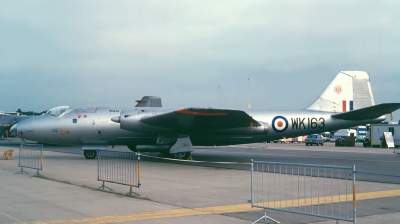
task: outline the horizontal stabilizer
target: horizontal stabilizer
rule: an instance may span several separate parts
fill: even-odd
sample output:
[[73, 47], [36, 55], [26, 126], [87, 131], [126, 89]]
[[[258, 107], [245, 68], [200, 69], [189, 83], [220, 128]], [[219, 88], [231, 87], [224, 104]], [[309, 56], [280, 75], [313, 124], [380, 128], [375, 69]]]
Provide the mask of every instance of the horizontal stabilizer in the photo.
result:
[[253, 126], [262, 126], [250, 116], [243, 111], [237, 110], [217, 109], [203, 108], [187, 108], [185, 109], [181, 109], [171, 112], [151, 117], [143, 118], [141, 120], [143, 123], [154, 126], [166, 128], [170, 128], [184, 130], [213, 130], [231, 128], [239, 128]]
[[136, 100], [137, 104], [135, 107], [162, 107], [161, 98], [157, 96], [145, 96], [140, 100]]
[[361, 120], [374, 119], [386, 114], [389, 114], [399, 109], [400, 107], [400, 103], [384, 103], [386, 104], [381, 104], [363, 108], [347, 112], [335, 114], [331, 116], [331, 117], [339, 119], [348, 120]]

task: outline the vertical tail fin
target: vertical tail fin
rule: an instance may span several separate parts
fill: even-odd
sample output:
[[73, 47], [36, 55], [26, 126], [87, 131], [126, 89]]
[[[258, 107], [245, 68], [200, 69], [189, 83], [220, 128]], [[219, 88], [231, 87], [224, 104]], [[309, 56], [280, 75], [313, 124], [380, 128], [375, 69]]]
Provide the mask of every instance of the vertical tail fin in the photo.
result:
[[340, 71], [330, 84], [327, 87], [312, 105], [305, 109], [309, 110], [313, 110], [333, 112], [344, 112], [362, 108], [374, 105], [374, 100], [371, 87], [370, 82], [369, 74], [365, 72], [361, 71]]

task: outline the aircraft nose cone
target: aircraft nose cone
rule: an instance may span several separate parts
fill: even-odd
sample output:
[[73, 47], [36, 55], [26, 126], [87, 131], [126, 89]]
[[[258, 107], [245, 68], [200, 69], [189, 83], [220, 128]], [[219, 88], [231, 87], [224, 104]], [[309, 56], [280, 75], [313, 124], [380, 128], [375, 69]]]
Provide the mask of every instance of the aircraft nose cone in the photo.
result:
[[19, 136], [18, 135], [18, 130], [17, 125], [19, 124], [15, 124], [11, 127], [10, 132], [11, 134]]

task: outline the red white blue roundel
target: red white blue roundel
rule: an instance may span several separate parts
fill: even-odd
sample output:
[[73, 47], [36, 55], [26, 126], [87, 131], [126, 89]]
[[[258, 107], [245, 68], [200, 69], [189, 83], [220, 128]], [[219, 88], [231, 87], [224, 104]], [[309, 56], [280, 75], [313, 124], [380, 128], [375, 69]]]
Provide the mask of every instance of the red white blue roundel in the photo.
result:
[[286, 118], [282, 116], [277, 116], [273, 118], [272, 123], [272, 127], [275, 132], [284, 132], [288, 127], [288, 122]]

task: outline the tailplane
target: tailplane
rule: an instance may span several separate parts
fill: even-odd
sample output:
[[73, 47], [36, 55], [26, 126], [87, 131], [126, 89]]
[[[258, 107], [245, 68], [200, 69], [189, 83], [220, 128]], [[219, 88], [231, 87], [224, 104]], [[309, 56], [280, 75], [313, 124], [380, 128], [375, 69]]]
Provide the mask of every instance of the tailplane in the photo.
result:
[[365, 72], [361, 71], [340, 71], [330, 84], [327, 87], [312, 105], [305, 109], [312, 110], [332, 112], [343, 112], [350, 111], [367, 107], [375, 105], [371, 87], [370, 82], [369, 74]]
[[162, 107], [161, 98], [157, 96], [145, 96], [140, 100], [136, 100], [137, 104], [135, 107]]

